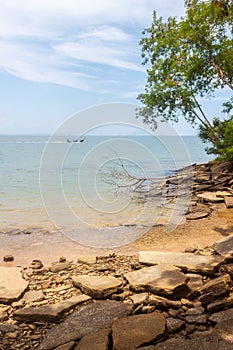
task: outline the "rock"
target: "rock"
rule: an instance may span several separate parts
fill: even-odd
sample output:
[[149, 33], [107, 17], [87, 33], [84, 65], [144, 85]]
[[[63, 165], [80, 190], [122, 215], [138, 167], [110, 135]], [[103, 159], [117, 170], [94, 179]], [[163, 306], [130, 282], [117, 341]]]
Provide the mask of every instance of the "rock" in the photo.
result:
[[148, 302], [149, 298], [149, 293], [143, 292], [145, 293], [142, 293], [134, 294], [130, 296], [130, 300], [132, 300], [132, 301], [135, 307], [136, 306], [137, 306], [146, 302]]
[[194, 315], [186, 316], [186, 318], [185, 318], [188, 323], [201, 324], [205, 324], [207, 322], [208, 316], [207, 314], [203, 314], [201, 315]]
[[225, 264], [227, 265], [223, 265], [222, 268], [224, 272], [228, 273], [231, 277], [233, 280], [233, 264]]
[[42, 305], [43, 306], [28, 307], [17, 310], [14, 314], [14, 317], [18, 319], [23, 320], [27, 322], [44, 321], [54, 321], [58, 319], [67, 311], [79, 304], [90, 300], [91, 298], [89, 296], [85, 295], [78, 295], [71, 298], [54, 304]]
[[70, 263], [68, 262], [62, 262], [64, 263], [57, 262], [53, 262], [50, 267], [51, 268], [49, 268], [51, 272], [56, 273], [58, 273], [59, 272], [67, 269], [70, 268]]
[[186, 215], [186, 220], [196, 220], [207, 217], [209, 216], [210, 212], [209, 210], [199, 209], [195, 209], [197, 210], [193, 210]]
[[72, 341], [70, 342], [69, 342], [65, 344], [58, 347], [55, 347], [57, 348], [53, 350], [72, 350], [74, 347], [75, 343], [76, 342]]
[[167, 318], [167, 329], [168, 333], [174, 333], [178, 331], [179, 331], [185, 327], [185, 321], [171, 317]]
[[166, 295], [170, 295], [178, 294], [185, 288], [188, 281], [188, 278], [175, 267], [168, 265], [158, 265], [156, 266], [148, 267], [135, 271], [129, 272], [123, 275], [128, 281], [132, 289], [137, 292], [144, 291], [148, 291], [153, 293], [168, 296]]
[[97, 256], [80, 256], [77, 261], [78, 263], [91, 264], [95, 264], [97, 260], [96, 257]]
[[17, 338], [18, 334], [17, 332], [9, 332], [5, 333], [5, 336], [6, 338], [15, 339]]
[[113, 277], [103, 276], [102, 276], [79, 275], [72, 278], [75, 286], [81, 289], [82, 292], [87, 294], [96, 299], [104, 299], [111, 295], [111, 294], [119, 292], [122, 285], [122, 281]]
[[190, 291], [188, 295], [188, 298], [192, 299], [196, 297], [199, 293], [199, 289], [201, 288], [203, 284], [202, 280], [202, 276], [197, 274], [186, 274], [187, 277], [189, 277], [188, 288], [189, 286]]
[[224, 200], [223, 198], [219, 197], [217, 197], [216, 192], [203, 192], [205, 193], [198, 194], [197, 197], [207, 202], [223, 202]]
[[14, 261], [14, 256], [12, 255], [5, 255], [3, 258], [4, 262], [10, 262]]
[[65, 263], [66, 262], [66, 258], [64, 257], [60, 257], [59, 259], [59, 263]]
[[23, 297], [23, 300], [30, 302], [40, 301], [44, 299], [45, 295], [44, 294], [41, 290], [31, 290], [27, 292], [26, 292]]
[[230, 237], [226, 237], [216, 242], [214, 246], [214, 250], [220, 255], [224, 257], [229, 258], [233, 256], [233, 236], [228, 236]]
[[48, 330], [42, 342], [38, 348], [38, 350], [50, 350], [67, 343], [71, 341], [79, 340], [86, 335], [105, 328], [110, 328], [114, 319], [127, 316], [131, 310], [130, 306], [123, 303], [115, 301], [100, 301], [88, 305], [81, 307], [70, 315], [61, 323]]
[[44, 266], [43, 265], [42, 261], [38, 259], [34, 259], [31, 264], [31, 267], [34, 269], [40, 269]]
[[231, 282], [231, 277], [227, 274], [224, 275], [219, 277], [211, 280], [204, 285], [199, 289], [200, 295], [200, 300], [203, 304], [207, 304], [209, 303], [218, 297], [225, 294], [227, 291], [228, 293], [229, 286]]
[[181, 308], [182, 305], [180, 301], [170, 300], [166, 298], [160, 296], [154, 295], [150, 295], [149, 299], [149, 303], [150, 305], [154, 305], [158, 308], [165, 309], [165, 310], [169, 308], [177, 309]]
[[19, 299], [24, 293], [28, 287], [28, 281], [24, 280], [21, 273], [21, 269], [16, 267], [6, 267], [0, 266], [0, 302], [5, 303], [7, 304]]
[[121, 318], [113, 322], [112, 329], [112, 335], [114, 347], [115, 350], [133, 350], [143, 345], [151, 343], [156, 341], [160, 339], [164, 336], [166, 323], [164, 316], [160, 313], [154, 312], [154, 313], [142, 315], [135, 315], [125, 318]]
[[224, 195], [224, 200], [227, 208], [233, 208], [233, 197], [225, 196]]
[[149, 251], [140, 251], [139, 254], [139, 262], [143, 264], [150, 265], [154, 265], [158, 264], [165, 263], [179, 267], [183, 269], [184, 271], [192, 273], [209, 274], [213, 274], [216, 269], [222, 261], [222, 258], [216, 257], [209, 255], [200, 255], [188, 253], [163, 252]]
[[2, 321], [8, 318], [8, 307], [2, 306], [0, 306], [0, 321]]
[[229, 310], [222, 311], [215, 313], [214, 313], [210, 316], [209, 317], [209, 321], [217, 323], [219, 322], [226, 321], [233, 319], [233, 309], [229, 309]]
[[108, 350], [110, 345], [109, 338], [111, 331], [110, 329], [104, 329], [97, 331], [87, 335], [82, 338], [78, 344], [74, 349], [75, 350]]
[[18, 328], [18, 326], [11, 324], [0, 324], [0, 332], [4, 333], [15, 332]]
[[207, 306], [207, 310], [211, 312], [215, 312], [221, 310], [222, 310], [228, 307], [232, 307], [233, 305], [233, 295], [226, 297], [224, 299], [213, 302], [208, 305]]
[[227, 191], [217, 191], [216, 194], [217, 197], [222, 197], [222, 198], [230, 196], [232, 196], [232, 193], [231, 193]]
[[205, 309], [201, 306], [197, 307], [191, 308], [186, 312], [186, 315], [193, 316], [202, 315], [205, 311]]

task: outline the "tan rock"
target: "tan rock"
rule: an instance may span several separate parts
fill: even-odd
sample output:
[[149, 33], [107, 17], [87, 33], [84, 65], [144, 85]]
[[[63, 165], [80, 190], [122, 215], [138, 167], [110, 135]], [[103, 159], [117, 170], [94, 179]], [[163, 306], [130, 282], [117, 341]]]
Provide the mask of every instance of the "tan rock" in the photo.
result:
[[23, 278], [21, 273], [21, 269], [16, 267], [8, 267], [0, 266], [0, 302], [5, 303], [10, 303], [16, 300], [20, 299], [20, 298], [24, 293], [28, 287], [28, 282], [24, 279]]
[[218, 297], [225, 294], [228, 290], [231, 282], [231, 277], [227, 274], [224, 275], [209, 281], [199, 289], [200, 295], [200, 300], [203, 304], [207, 304], [211, 302], [217, 298]]
[[110, 329], [104, 329], [97, 331], [87, 335], [82, 338], [78, 344], [74, 349], [75, 350], [108, 350], [109, 348], [109, 338], [111, 331]]
[[96, 299], [104, 299], [111, 295], [120, 291], [120, 287], [122, 286], [122, 281], [114, 277], [102, 276], [101, 276], [79, 275], [81, 276], [76, 276], [72, 278], [75, 286], [81, 289], [82, 292], [87, 294]]
[[198, 194], [197, 197], [204, 201], [209, 202], [223, 202], [224, 200], [223, 198], [219, 197], [217, 197], [216, 192], [203, 192], [205, 193]]
[[143, 291], [149, 291], [161, 295], [172, 295], [187, 284], [188, 278], [181, 272], [175, 266], [165, 265], [160, 265], [149, 267], [144, 268], [136, 271], [129, 272], [124, 275], [128, 281], [132, 289], [138, 292]]
[[215, 243], [214, 250], [220, 255], [226, 258], [231, 258], [229, 257], [233, 256], [233, 236], [229, 236], [220, 240]]
[[172, 265], [179, 267], [188, 272], [194, 273], [207, 274], [212, 274], [222, 261], [224, 259], [210, 255], [200, 255], [189, 253], [164, 252], [152, 251], [140, 251], [139, 254], [139, 262], [143, 264], [150, 265], [154, 265], [166, 263]]
[[114, 348], [116, 350], [133, 350], [145, 344], [156, 341], [164, 336], [166, 326], [166, 322], [165, 318], [161, 313], [153, 312], [153, 313], [141, 315], [135, 315], [125, 318], [121, 318], [113, 322], [112, 329], [112, 333]]
[[44, 321], [54, 321], [61, 317], [61, 315], [65, 312], [69, 310], [73, 307], [77, 305], [87, 301], [91, 299], [89, 296], [85, 295], [79, 295], [68, 299], [54, 304], [42, 305], [44, 306], [28, 307], [17, 310], [14, 314], [14, 317], [18, 319], [23, 320], [27, 322]]

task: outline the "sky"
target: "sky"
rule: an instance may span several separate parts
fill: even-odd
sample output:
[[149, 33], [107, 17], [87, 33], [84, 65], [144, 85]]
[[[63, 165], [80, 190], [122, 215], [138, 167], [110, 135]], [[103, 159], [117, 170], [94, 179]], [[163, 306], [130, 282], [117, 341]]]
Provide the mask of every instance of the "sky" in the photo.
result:
[[[70, 116], [80, 111], [96, 105], [114, 102], [133, 103], [138, 104], [137, 95], [143, 91], [146, 80], [145, 67], [141, 65], [141, 50], [139, 44], [142, 30], [151, 25], [153, 9], [165, 18], [171, 15], [179, 16], [184, 14], [183, 0], [82, 0], [42, 0], [38, 1], [22, 0], [0, 0], [0, 101], [0, 134], [52, 134], [60, 124]], [[185, 123], [180, 123], [177, 128], [178, 132], [182, 134], [194, 133], [193, 129]]]

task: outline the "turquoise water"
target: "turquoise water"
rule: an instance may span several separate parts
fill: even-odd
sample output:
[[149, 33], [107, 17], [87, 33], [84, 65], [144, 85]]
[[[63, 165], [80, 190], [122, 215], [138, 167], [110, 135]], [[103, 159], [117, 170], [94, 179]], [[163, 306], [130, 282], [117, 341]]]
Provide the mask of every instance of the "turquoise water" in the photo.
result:
[[[0, 140], [0, 170], [1, 176], [0, 189], [1, 201], [0, 206], [1, 224], [2, 228], [23, 227], [52, 227], [54, 223], [56, 226], [77, 225], [67, 214], [68, 210], [80, 218], [79, 222], [90, 225], [106, 226], [126, 225], [125, 217], [135, 217], [140, 205], [132, 194], [132, 185], [136, 178], [161, 178], [186, 165], [208, 161], [212, 158], [206, 155], [202, 144], [196, 136], [185, 136], [181, 138], [165, 136], [158, 138], [150, 136], [86, 136], [84, 143], [67, 143], [67, 137], [63, 136], [48, 146], [48, 136], [13, 136], [1, 135]], [[59, 221], [60, 217], [67, 217], [64, 221]], [[64, 203], [68, 205], [64, 209]], [[147, 186], [148, 182], [143, 183]]]

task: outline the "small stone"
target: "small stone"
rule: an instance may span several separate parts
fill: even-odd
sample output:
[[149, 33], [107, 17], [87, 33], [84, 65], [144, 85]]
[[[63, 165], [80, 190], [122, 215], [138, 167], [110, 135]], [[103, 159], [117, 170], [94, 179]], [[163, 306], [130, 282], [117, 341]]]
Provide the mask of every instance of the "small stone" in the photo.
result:
[[185, 321], [178, 319], [177, 319], [170, 317], [171, 318], [167, 318], [167, 330], [169, 333], [173, 333], [179, 331], [183, 328], [184, 328], [185, 324]]
[[78, 263], [87, 264], [95, 264], [98, 259], [98, 257], [94, 256], [80, 256], [77, 261]]
[[59, 263], [65, 263], [66, 262], [66, 258], [64, 257], [60, 257], [59, 259]]
[[194, 332], [196, 328], [197, 327], [193, 324], [186, 324], [185, 331], [186, 329], [187, 334], [190, 334]]
[[190, 316], [201, 315], [205, 312], [205, 309], [202, 307], [197, 307], [189, 309], [186, 313], [186, 315]]
[[16, 329], [18, 329], [18, 326], [11, 324], [0, 324], [0, 332], [5, 333], [11, 333], [15, 332]]
[[18, 333], [16, 332], [7, 332], [6, 334], [5, 332], [5, 337], [9, 338], [10, 339], [16, 339], [18, 335]]
[[49, 268], [51, 272], [56, 273], [60, 272], [69, 268], [70, 268], [70, 264], [69, 262], [65, 262], [61, 263], [59, 262], [55, 262], [51, 264], [50, 268]]
[[149, 304], [155, 305], [157, 307], [163, 309], [168, 309], [170, 308], [177, 309], [181, 308], [182, 305], [180, 301], [170, 300], [166, 298], [155, 295], [150, 295], [149, 300]]
[[231, 282], [231, 277], [227, 274], [221, 276], [211, 280], [204, 285], [203, 286], [203, 287], [199, 289], [200, 295], [201, 293], [200, 300], [203, 304], [207, 304], [211, 302], [217, 298], [218, 297], [225, 294], [228, 290]]
[[35, 269], [40, 269], [44, 266], [43, 265], [42, 261], [38, 259], [34, 259], [31, 264], [32, 268]]
[[12, 255], [5, 255], [3, 258], [4, 262], [10, 262], [14, 261], [14, 256]]
[[153, 305], [146, 305], [147, 306], [143, 306], [141, 309], [141, 313], [143, 314], [150, 313], [156, 310], [154, 309], [157, 308]]
[[179, 314], [179, 310], [175, 310], [171, 309], [168, 311], [168, 314], [174, 318], [176, 318]]
[[201, 324], [205, 324], [207, 322], [208, 316], [209, 315], [204, 314], [203, 315], [191, 316], [186, 316], [186, 321], [189, 323]]
[[148, 302], [149, 296], [149, 294], [145, 292], [143, 293], [133, 294], [130, 298], [135, 306], [137, 306], [146, 302]]
[[219, 311], [221, 312], [214, 313], [210, 316], [209, 317], [209, 321], [217, 323], [219, 322], [226, 321], [233, 319], [233, 309], [228, 309], [230, 310]]

